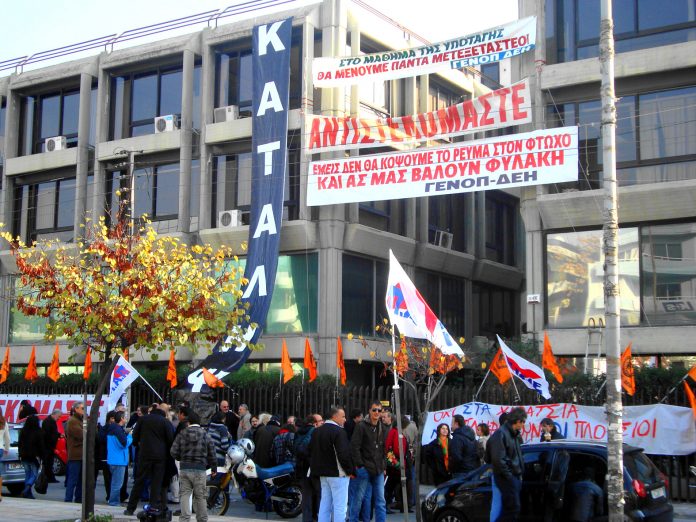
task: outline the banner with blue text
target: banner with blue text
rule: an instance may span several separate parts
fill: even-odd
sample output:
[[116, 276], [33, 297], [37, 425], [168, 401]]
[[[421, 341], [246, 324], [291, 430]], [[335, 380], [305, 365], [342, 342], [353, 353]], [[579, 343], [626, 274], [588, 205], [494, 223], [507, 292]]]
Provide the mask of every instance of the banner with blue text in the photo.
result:
[[[287, 139], [292, 18], [257, 27], [253, 30], [253, 45], [252, 68], [253, 82], [251, 211], [247, 258], [244, 277], [248, 280], [241, 302], [248, 304], [249, 321], [242, 325], [247, 343], [255, 343], [261, 334], [271, 302], [274, 286], [279, 253], [281, 225], [287, 164]], [[193, 391], [199, 391], [204, 385], [202, 374], [203, 367], [221, 378], [242, 366], [250, 354], [247, 344], [235, 345], [227, 340], [218, 344], [214, 350], [188, 378]]]

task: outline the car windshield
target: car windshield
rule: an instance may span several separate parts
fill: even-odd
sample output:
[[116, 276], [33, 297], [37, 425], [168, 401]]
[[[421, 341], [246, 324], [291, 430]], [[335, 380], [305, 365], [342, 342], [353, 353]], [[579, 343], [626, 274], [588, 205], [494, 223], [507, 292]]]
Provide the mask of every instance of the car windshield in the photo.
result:
[[637, 479], [647, 485], [652, 484], [661, 480], [658, 470], [650, 460], [645, 455], [642, 451], [634, 451], [626, 454], [624, 458], [624, 464], [633, 479]]

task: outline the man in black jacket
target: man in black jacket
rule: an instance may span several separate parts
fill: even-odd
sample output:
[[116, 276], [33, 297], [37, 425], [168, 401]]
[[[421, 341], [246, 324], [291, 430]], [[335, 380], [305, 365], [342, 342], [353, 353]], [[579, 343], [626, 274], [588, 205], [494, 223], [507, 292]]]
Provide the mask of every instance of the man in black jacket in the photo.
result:
[[477, 454], [478, 447], [475, 434], [472, 428], [466, 425], [463, 415], [454, 415], [452, 425], [452, 438], [449, 444], [449, 470], [453, 475], [466, 473], [472, 471], [480, 466], [480, 462]]
[[312, 476], [319, 477], [321, 486], [321, 498], [318, 518], [319, 522], [330, 521], [333, 512], [333, 520], [339, 522], [345, 521], [348, 501], [349, 476], [355, 475], [351, 453], [351, 447], [346, 433], [343, 427], [346, 420], [345, 412], [342, 408], [334, 406], [330, 411], [330, 419], [312, 433], [310, 444], [310, 472]]
[[45, 452], [43, 458], [43, 470], [47, 478], [49, 483], [54, 483], [58, 482], [53, 471], [53, 465], [55, 448], [60, 437], [57, 425], [57, 421], [62, 415], [61, 409], [54, 409], [52, 413], [43, 420], [41, 427], [43, 435], [43, 440]]
[[133, 429], [133, 445], [138, 446], [138, 463], [137, 474], [126, 509], [123, 513], [132, 517], [137, 506], [146, 478], [150, 478], [150, 507], [155, 508], [165, 508], [161, 504], [162, 485], [167, 461], [173, 440], [174, 430], [172, 425], [165, 417], [165, 411], [155, 407], [148, 415], [142, 416]]
[[489, 439], [486, 450], [490, 456], [490, 460], [493, 470], [493, 479], [492, 484], [493, 488], [498, 490], [501, 500], [500, 512], [496, 517], [495, 508], [492, 506], [491, 519], [500, 522], [513, 522], [518, 519], [521, 507], [520, 502], [520, 496], [524, 463], [519, 436], [527, 418], [525, 410], [518, 406], [510, 411], [504, 423]]
[[353, 462], [356, 468], [356, 476], [351, 487], [353, 494], [351, 498], [349, 518], [349, 522], [358, 522], [363, 500], [369, 493], [374, 503], [375, 522], [386, 522], [386, 504], [384, 496], [385, 446], [388, 429], [381, 421], [382, 407], [380, 401], [373, 401], [370, 406], [368, 418], [357, 424], [351, 439]]

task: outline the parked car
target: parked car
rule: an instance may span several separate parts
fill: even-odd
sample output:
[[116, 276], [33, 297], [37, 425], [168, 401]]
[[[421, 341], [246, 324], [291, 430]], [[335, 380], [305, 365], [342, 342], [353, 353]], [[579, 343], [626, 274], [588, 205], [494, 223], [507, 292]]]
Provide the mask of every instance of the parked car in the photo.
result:
[[[57, 421], [57, 427], [60, 437], [57, 443], [54, 451], [53, 468], [54, 475], [60, 476], [65, 475], [67, 463], [67, 448], [65, 436], [65, 426], [70, 417], [68, 414], [63, 414]], [[38, 417], [41, 424], [48, 415], [49, 414], [37, 414]], [[23, 426], [24, 418], [16, 423], [20, 428]]]
[[9, 491], [13, 495], [18, 495], [24, 490], [25, 474], [24, 469], [19, 458], [18, 451], [18, 440], [21, 427], [10, 423], [9, 427], [10, 441], [11, 439], [10, 451], [3, 455], [2, 461], [5, 466], [5, 470], [3, 474], [3, 484]]
[[[521, 521], [568, 520], [574, 499], [566, 495], [566, 486], [577, 480], [587, 467], [593, 470], [594, 480], [604, 492], [604, 515], [593, 520], [606, 520], [607, 506], [605, 475], [607, 471], [607, 444], [560, 440], [547, 443], [534, 443], [522, 445], [522, 450], [525, 462], [521, 498]], [[421, 506], [424, 522], [481, 522], [489, 520], [491, 503], [491, 465], [485, 465], [459, 478], [454, 479], [440, 485], [427, 495]], [[631, 521], [664, 522], [673, 520], [673, 507], [669, 499], [667, 480], [640, 448], [624, 445], [624, 473], [625, 515]]]

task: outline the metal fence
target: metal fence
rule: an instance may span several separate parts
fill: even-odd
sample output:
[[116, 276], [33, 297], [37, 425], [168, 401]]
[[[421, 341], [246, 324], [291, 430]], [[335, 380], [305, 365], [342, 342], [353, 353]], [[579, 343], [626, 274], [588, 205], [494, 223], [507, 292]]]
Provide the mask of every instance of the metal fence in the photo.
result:
[[[252, 386], [218, 389], [203, 398], [214, 404], [226, 399], [234, 409], [240, 403], [247, 403], [253, 413], [268, 412], [285, 417], [289, 415], [304, 416], [310, 413], [325, 414], [333, 404], [340, 404], [348, 411], [352, 408], [360, 408], [365, 412], [371, 401], [376, 400], [393, 402], [394, 391], [391, 386], [350, 386], [346, 387], [298, 386]], [[691, 477], [692, 487], [689, 488], [689, 465], [696, 465], [696, 453], [687, 456], [677, 457], [650, 455], [652, 459], [669, 480], [671, 496], [673, 500], [696, 502], [696, 477]], [[519, 398], [512, 387], [491, 386], [482, 391], [476, 400], [493, 404], [540, 404], [539, 396], [534, 392], [519, 388]], [[579, 404], [599, 406], [603, 405], [603, 394], [591, 389], [560, 388], [552, 391], [554, 399], [558, 402], [572, 402]], [[472, 400], [477, 389], [469, 386], [445, 386], [434, 402], [433, 410], [449, 408]], [[2, 393], [18, 395], [27, 394], [84, 394], [84, 386], [21, 386], [2, 387]], [[624, 405], [655, 404], [667, 395], [668, 389], [654, 388], [650, 390], [638, 390], [634, 397], [624, 397]], [[156, 395], [145, 385], [136, 381], [131, 388], [131, 410], [138, 405], [146, 405], [157, 401]], [[402, 386], [401, 393], [402, 412], [406, 414], [416, 414], [415, 395], [412, 389]], [[667, 397], [667, 403], [682, 406], [688, 405], [683, 389], [679, 387]], [[156, 387], [165, 402], [176, 403], [176, 393], [167, 387]], [[88, 393], [94, 393], [94, 387], [88, 386]]]

